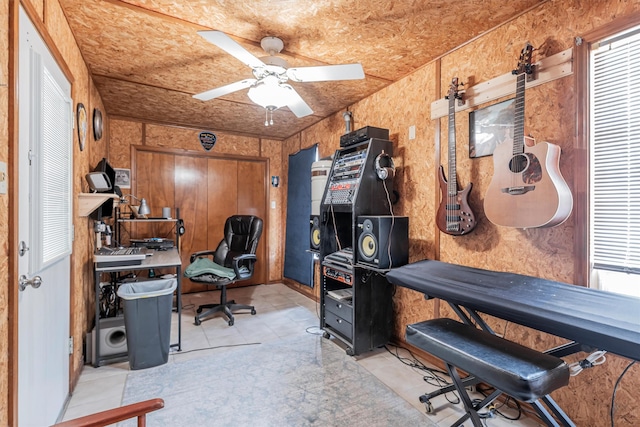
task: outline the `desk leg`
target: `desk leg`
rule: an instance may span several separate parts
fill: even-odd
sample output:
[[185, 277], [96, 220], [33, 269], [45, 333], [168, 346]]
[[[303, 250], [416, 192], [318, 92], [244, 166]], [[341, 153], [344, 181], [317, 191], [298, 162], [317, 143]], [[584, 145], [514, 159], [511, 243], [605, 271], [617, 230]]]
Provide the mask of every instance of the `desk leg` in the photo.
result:
[[93, 346], [88, 346], [93, 348], [92, 356], [94, 360], [93, 364], [96, 368], [100, 366], [100, 339], [96, 338], [100, 336], [100, 274], [102, 274], [94, 269], [95, 297], [95, 322], [94, 333], [90, 335], [93, 342]]
[[182, 283], [181, 276], [181, 267], [179, 264], [176, 268], [176, 278], [177, 282], [176, 297], [176, 311], [178, 315], [178, 338], [177, 343], [170, 344], [170, 348], [174, 348], [177, 347], [177, 350], [180, 351], [182, 350], [181, 345], [181, 316], [182, 306], [181, 283]]
[[181, 267], [180, 265], [176, 267], [177, 279], [177, 296], [176, 300], [177, 302], [178, 324], [178, 351], [181, 351], [181, 312], [182, 308], [181, 287]]

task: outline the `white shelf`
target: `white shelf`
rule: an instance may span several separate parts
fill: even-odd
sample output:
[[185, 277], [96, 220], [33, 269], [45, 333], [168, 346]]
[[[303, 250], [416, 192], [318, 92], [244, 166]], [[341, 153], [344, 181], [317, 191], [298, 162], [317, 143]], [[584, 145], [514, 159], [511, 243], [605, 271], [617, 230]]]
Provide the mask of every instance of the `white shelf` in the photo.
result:
[[118, 198], [117, 194], [109, 193], [78, 193], [78, 206], [79, 216], [86, 217], [90, 214], [107, 200], [111, 198]]

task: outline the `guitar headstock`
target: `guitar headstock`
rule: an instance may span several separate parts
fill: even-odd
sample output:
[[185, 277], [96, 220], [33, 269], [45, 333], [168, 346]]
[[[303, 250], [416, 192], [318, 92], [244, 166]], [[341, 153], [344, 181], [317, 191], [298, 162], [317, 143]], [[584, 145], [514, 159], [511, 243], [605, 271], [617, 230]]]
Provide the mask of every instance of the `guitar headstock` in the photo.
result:
[[531, 74], [533, 70], [532, 69], [531, 61], [533, 49], [533, 46], [527, 42], [521, 52], [516, 69], [511, 72], [515, 75], [526, 73], [527, 74]]
[[445, 98], [450, 100], [452, 99], [456, 99], [461, 100], [462, 98], [461, 94], [459, 93], [458, 88], [463, 85], [463, 83], [459, 83], [459, 81], [458, 77], [454, 77], [450, 85], [449, 90]]

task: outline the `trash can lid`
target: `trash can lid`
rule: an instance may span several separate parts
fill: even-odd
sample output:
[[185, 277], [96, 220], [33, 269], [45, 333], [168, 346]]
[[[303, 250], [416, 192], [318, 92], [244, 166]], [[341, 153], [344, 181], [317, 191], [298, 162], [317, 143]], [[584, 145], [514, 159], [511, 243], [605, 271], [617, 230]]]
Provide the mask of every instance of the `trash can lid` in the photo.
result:
[[126, 300], [130, 300], [144, 298], [158, 297], [164, 295], [172, 294], [177, 289], [177, 279], [172, 279], [152, 280], [136, 282], [131, 282], [123, 284], [119, 287], [117, 293], [118, 297]]

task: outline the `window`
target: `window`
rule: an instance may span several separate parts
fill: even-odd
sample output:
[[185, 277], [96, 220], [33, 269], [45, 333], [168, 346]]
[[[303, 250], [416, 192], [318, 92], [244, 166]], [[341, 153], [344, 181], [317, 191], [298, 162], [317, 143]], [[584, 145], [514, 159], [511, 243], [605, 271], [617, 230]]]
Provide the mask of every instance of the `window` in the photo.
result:
[[35, 243], [30, 252], [30, 272], [34, 274], [51, 265], [72, 252], [72, 224], [71, 219], [72, 197], [72, 150], [72, 108], [71, 101], [65, 94], [65, 89], [60, 85], [58, 76], [52, 74], [52, 68], [38, 53], [32, 53], [33, 72], [31, 77], [32, 95], [32, 110], [34, 127], [31, 131], [32, 143], [31, 147], [32, 167], [31, 187], [32, 201], [31, 235]]
[[590, 218], [590, 248], [591, 286], [610, 291], [640, 296], [640, 66], [640, 26], [591, 44], [589, 56], [589, 98]]

